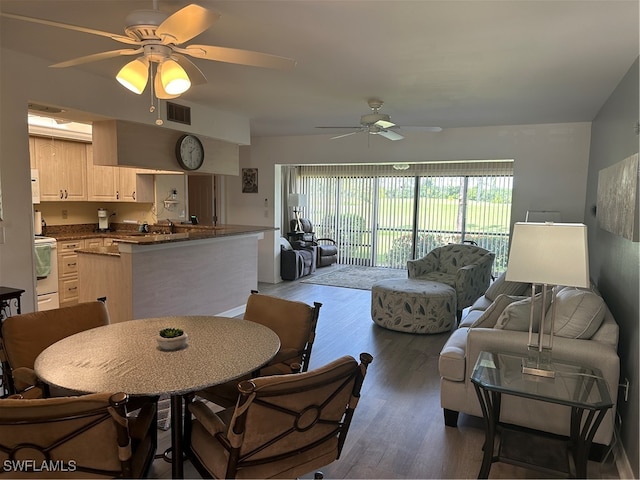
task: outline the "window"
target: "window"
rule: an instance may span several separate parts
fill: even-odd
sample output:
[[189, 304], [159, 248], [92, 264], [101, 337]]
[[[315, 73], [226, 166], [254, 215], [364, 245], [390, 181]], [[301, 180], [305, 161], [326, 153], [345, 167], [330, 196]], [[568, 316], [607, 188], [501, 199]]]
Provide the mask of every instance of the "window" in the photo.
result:
[[406, 260], [422, 257], [436, 246], [471, 241], [495, 253], [494, 275], [505, 271], [508, 251], [513, 172], [513, 160], [504, 161], [448, 162], [413, 164], [406, 170], [397, 170], [391, 165], [339, 165], [301, 166], [297, 168], [296, 188], [299, 192], [307, 194], [309, 200], [305, 215], [313, 222], [317, 236], [335, 239], [339, 247], [339, 263], [344, 264], [406, 268]]

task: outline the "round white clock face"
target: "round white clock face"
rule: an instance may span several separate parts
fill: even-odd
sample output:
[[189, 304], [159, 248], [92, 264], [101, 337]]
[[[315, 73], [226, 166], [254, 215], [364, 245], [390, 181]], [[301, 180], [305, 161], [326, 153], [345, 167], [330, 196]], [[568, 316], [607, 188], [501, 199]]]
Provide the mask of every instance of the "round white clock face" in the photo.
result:
[[202, 144], [196, 136], [190, 135], [183, 135], [178, 141], [176, 148], [176, 155], [178, 162], [181, 166], [183, 168], [187, 170], [196, 170], [202, 166], [204, 159], [204, 149]]

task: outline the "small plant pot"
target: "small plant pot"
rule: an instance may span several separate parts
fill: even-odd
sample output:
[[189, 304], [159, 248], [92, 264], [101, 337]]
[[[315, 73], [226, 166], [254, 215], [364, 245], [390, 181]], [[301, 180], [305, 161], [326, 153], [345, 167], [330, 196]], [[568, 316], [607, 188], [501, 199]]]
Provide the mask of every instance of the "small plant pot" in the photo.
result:
[[179, 350], [187, 347], [188, 341], [188, 336], [185, 332], [181, 335], [176, 337], [167, 338], [160, 336], [157, 337], [158, 345], [159, 349], [165, 351], [170, 351]]

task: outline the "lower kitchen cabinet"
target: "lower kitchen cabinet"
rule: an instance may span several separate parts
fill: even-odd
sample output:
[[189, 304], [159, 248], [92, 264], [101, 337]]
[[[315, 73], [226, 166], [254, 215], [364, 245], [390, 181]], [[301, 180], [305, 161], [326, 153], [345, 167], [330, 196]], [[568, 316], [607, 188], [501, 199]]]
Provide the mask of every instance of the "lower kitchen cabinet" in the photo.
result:
[[85, 247], [85, 240], [72, 240], [68, 241], [60, 241], [57, 243], [59, 278], [59, 301], [61, 307], [72, 305], [78, 303], [78, 258], [75, 250]]

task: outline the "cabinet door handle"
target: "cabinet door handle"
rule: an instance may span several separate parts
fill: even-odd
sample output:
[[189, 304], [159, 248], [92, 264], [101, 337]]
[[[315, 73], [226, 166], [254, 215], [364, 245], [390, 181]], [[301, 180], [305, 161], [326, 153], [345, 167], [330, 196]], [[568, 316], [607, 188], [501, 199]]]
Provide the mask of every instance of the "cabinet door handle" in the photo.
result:
[[64, 194], [62, 189], [61, 188], [59, 198], [62, 199], [64, 198]]
[[119, 191], [116, 191], [116, 199], [120, 199], [120, 195]]
[[67, 199], [68, 197], [68, 193], [66, 189], [64, 191], [64, 198]]
[[136, 193], [134, 190], [132, 194], [132, 199], [135, 200], [136, 198]]

